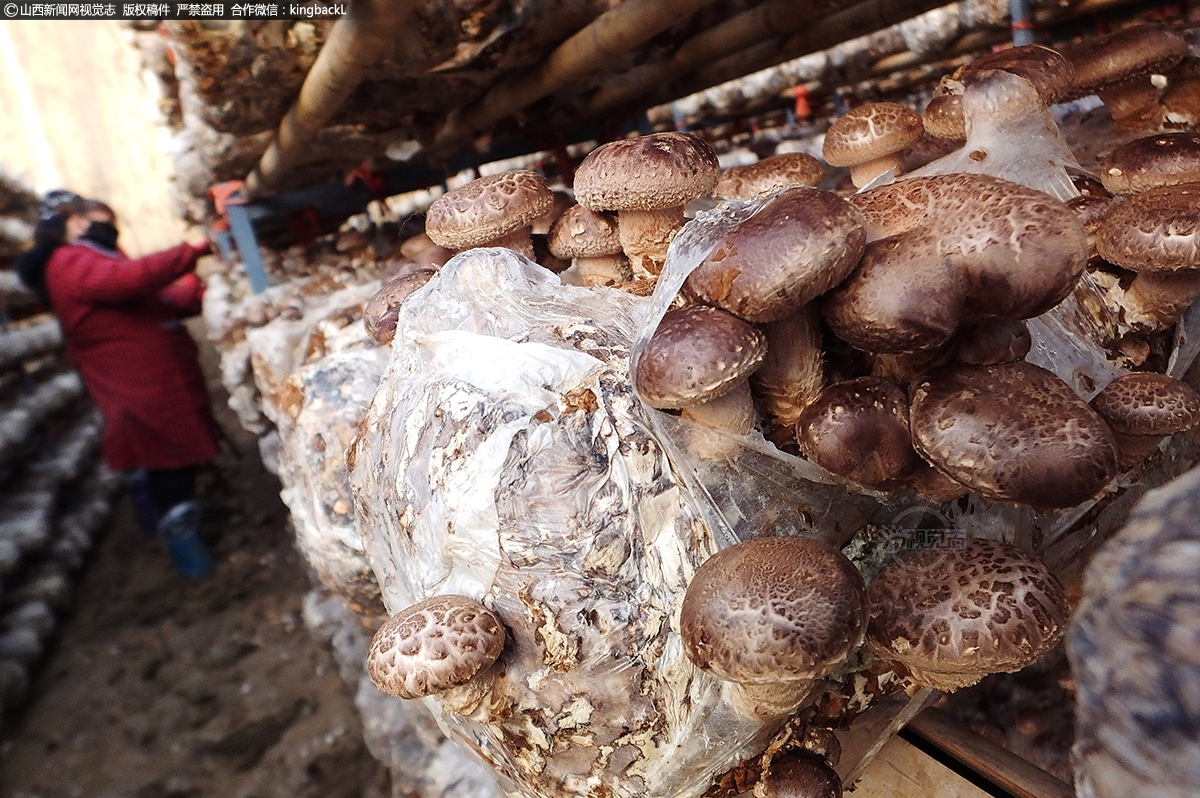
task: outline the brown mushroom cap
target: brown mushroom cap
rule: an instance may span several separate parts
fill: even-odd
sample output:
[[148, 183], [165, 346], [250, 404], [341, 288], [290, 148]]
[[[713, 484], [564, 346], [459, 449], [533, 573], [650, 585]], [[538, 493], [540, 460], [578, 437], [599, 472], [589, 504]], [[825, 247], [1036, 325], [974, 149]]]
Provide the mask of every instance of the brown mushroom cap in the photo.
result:
[[454, 255], [453, 251], [435, 244], [426, 232], [421, 232], [407, 239], [401, 244], [400, 251], [403, 256], [422, 265], [433, 265], [439, 267], [447, 262]]
[[854, 195], [850, 200], [865, 216], [868, 243], [861, 262], [851, 277], [824, 297], [825, 319], [839, 337], [861, 350], [878, 353], [911, 352], [943, 345], [963, 323], [988, 314], [1022, 320], [1045, 312], [1068, 295], [1087, 265], [1087, 239], [1081, 221], [1064, 204], [1043, 193], [990, 176], [971, 174], [953, 174], [904, 180]]
[[772, 757], [769, 771], [762, 779], [762, 798], [842, 798], [843, 790], [841, 780], [836, 771], [819, 756], [803, 751], [793, 751]]
[[460, 188], [446, 193], [433, 202], [426, 214], [426, 232], [437, 245], [457, 251], [485, 245], [523, 227], [527, 227], [550, 210], [554, 202], [554, 194], [544, 177], [531, 170], [517, 170], [480, 178]]
[[933, 95], [922, 115], [923, 129], [929, 134], [940, 138], [954, 140], [964, 140], [966, 136], [963, 96], [964, 87], [960, 79], [961, 75], [957, 73], [943, 77], [934, 91]]
[[1074, 70], [1070, 62], [1062, 55], [1053, 49], [1040, 45], [1026, 45], [1006, 49], [983, 55], [964, 68], [962, 78], [963, 84], [970, 84], [974, 76], [989, 70], [1005, 71], [1023, 78], [1033, 85], [1042, 101], [1049, 105], [1058, 102], [1069, 95], [1075, 80]]
[[864, 104], [853, 109], [835, 121], [826, 134], [823, 149], [824, 159], [833, 166], [846, 167], [855, 166], [906, 149], [924, 132], [920, 114], [908, 107], [896, 103], [882, 102]]
[[861, 575], [839, 550], [821, 541], [799, 537], [760, 537], [731, 546], [712, 556], [701, 565], [687, 587], [680, 614], [680, 631], [685, 653], [696, 666], [724, 680], [748, 685], [819, 679], [836, 669], [861, 642], [865, 620], [865, 589]]
[[1012, 545], [990, 540], [971, 539], [956, 547], [918, 549], [903, 554], [878, 575], [869, 588], [869, 645], [879, 656], [903, 663], [917, 683], [949, 691], [974, 684], [989, 673], [1017, 671], [1036, 661], [1053, 647], [1065, 632], [1068, 620], [1068, 607], [1062, 586], [1041, 562]]
[[783, 187], [797, 184], [813, 187], [819, 186], [825, 175], [825, 167], [818, 159], [805, 153], [786, 153], [765, 158], [753, 164], [732, 167], [722, 172], [712, 192], [714, 196], [721, 198], [748, 198]]
[[586, 258], [620, 254], [622, 250], [616, 219], [609, 215], [592, 211], [580, 205], [575, 205], [563, 212], [551, 227], [547, 240], [551, 254], [561, 259]]
[[1165, 116], [1165, 122], [1169, 125], [1183, 125], [1195, 127], [1200, 121], [1200, 59], [1188, 58], [1180, 66], [1187, 65], [1186, 76], [1172, 76], [1171, 81], [1161, 97], [1161, 102]]
[[1189, 429], [1200, 423], [1200, 395], [1186, 383], [1163, 374], [1141, 372], [1119, 376], [1092, 399], [1091, 405], [1116, 433], [1124, 435], [1151, 436], [1163, 436]]
[[1120, 195], [1133, 194], [1164, 186], [1200, 182], [1200, 133], [1164, 133], [1136, 140], [1116, 148], [1104, 161], [1101, 172], [1101, 178], [1107, 191]]
[[719, 175], [719, 165], [715, 152], [702, 138], [686, 133], [667, 132], [611, 142], [595, 149], [583, 159], [575, 173], [574, 190], [579, 204], [596, 211], [647, 210], [681, 207], [695, 199], [710, 195]]
[[404, 301], [413, 293], [427, 283], [438, 273], [434, 269], [418, 268], [406, 271], [386, 282], [367, 302], [363, 310], [363, 322], [369, 335], [378, 343], [383, 345], [390, 344], [394, 338], [399, 312]]
[[753, 322], [778, 321], [843, 281], [854, 269], [862, 255], [865, 239], [860, 215], [851, 204], [829, 192], [804, 186], [784, 190], [759, 212], [731, 230], [689, 276], [683, 288], [688, 295]]
[[1149, 190], [1136, 195], [1122, 203], [1107, 216], [1098, 229], [1096, 243], [1099, 254], [1110, 262], [1128, 269], [1141, 272], [1175, 271], [1200, 268], [1200, 183], [1192, 183]]
[[368, 657], [368, 674], [377, 687], [387, 694], [402, 698], [418, 698], [438, 693], [467, 682], [494, 663], [504, 647], [505, 630], [498, 617], [479, 602], [461, 595], [442, 595], [429, 598], [398, 613], [382, 625], [373, 637]]
[[801, 450], [807, 458], [830, 471], [870, 487], [885, 487], [906, 476], [922, 463], [913, 449], [908, 419], [908, 398], [900, 387], [886, 380], [868, 376], [832, 385], [822, 391], [800, 416], [797, 426], [797, 439]]
[[1186, 53], [1186, 41], [1178, 34], [1158, 25], [1143, 25], [1118, 30], [1104, 36], [1089, 40], [1064, 53], [1074, 68], [1075, 78], [1071, 97], [1085, 96], [1105, 87], [1125, 80], [1139, 74], [1164, 71], [1180, 61]]
[[1072, 507], [1094, 496], [1117, 472], [1117, 448], [1109, 427], [1068, 385], [1052, 373], [1025, 361], [993, 366], [951, 366], [936, 370], [915, 387], [910, 407], [910, 424], [915, 448], [938, 469], [987, 498], [1022, 503], [1041, 508]]
[[636, 385], [639, 395], [649, 406], [661, 409], [676, 409], [715, 398], [731, 390], [754, 371], [765, 356], [766, 346], [763, 334], [745, 321], [718, 309], [705, 307], [688, 307], [667, 312], [641, 354], [636, 368]]

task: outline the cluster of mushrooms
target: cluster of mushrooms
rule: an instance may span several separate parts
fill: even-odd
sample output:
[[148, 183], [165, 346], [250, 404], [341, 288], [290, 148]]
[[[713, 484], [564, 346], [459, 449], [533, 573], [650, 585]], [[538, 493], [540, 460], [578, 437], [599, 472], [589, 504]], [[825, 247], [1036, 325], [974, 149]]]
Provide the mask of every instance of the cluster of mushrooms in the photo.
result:
[[[759, 429], [783, 450], [804, 457], [859, 490], [904, 491], [941, 504], [969, 494], [1040, 509], [1072, 507], [1101, 494], [1120, 471], [1138, 467], [1169, 435], [1200, 424], [1200, 394], [1179, 379], [1143, 370], [1119, 376], [1087, 402], [1057, 375], [1025, 361], [1033, 339], [1024, 321], [1047, 312], [1071, 295], [1085, 274], [1101, 286], [1129, 328], [1170, 329], [1200, 292], [1200, 134], [1160, 131], [1112, 150], [1097, 180], [1080, 176], [1081, 196], [1069, 202], [983, 173], [901, 178], [845, 198], [819, 188], [827, 169], [811, 155], [788, 154], [720, 172], [715, 152], [696, 135], [662, 133], [603, 145], [581, 162], [574, 183], [576, 205], [563, 209], [551, 187], [536, 172], [518, 171], [482, 178], [437, 200], [427, 215], [427, 249], [383, 287], [363, 312], [368, 331], [380, 344], [391, 341], [403, 299], [434, 277], [452, 251], [504, 245], [580, 284], [646, 294], [652, 291], [688, 204], [700, 198], [757, 199], [760, 209], [721, 238], [691, 274], [634, 365], [637, 392], [646, 405], [737, 436]], [[838, 548], [808, 538], [763, 536], [721, 550], [696, 571], [679, 610], [677, 632], [692, 664], [732, 684], [738, 711], [765, 718], [787, 717], [804, 708], [815, 729], [844, 727], [862, 707], [824, 681], [854, 661], [881, 693], [923, 687], [953, 691], [992, 673], [1022, 669], [1056, 645], [1067, 625], [1068, 607], [1062, 586], [1040, 561], [1015, 546], [982, 538], [902, 553], [868, 583]], [[1020, 47], [983, 57], [943, 82], [925, 114], [889, 103], [863, 105], [831, 126], [823, 147], [828, 163], [849, 168], [859, 188], [901, 169], [908, 151], [923, 135], [963, 141], [962, 87], [1015, 74], [1046, 104], [1101, 90], [1107, 102], [1130, 81], [1163, 89], [1150, 76], [1179, 65], [1188, 48], [1179, 35], [1153, 28], [1119, 33], [1068, 58], [1046, 47]], [[505, 647], [504, 620], [474, 599], [444, 594], [403, 610], [381, 627], [370, 650], [369, 673], [383, 691], [408, 699], [437, 694], [446, 706], [476, 706]], [[840, 796], [836, 739], [812, 732], [755, 769], [749, 782], [765, 796]]]

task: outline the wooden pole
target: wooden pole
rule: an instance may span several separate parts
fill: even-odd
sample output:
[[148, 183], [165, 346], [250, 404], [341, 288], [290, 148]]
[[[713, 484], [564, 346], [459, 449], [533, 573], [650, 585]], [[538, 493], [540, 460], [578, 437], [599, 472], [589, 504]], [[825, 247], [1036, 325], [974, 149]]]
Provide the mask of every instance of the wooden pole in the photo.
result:
[[910, 721], [906, 728], [955, 759], [961, 762], [1018, 798], [1074, 798], [1074, 791], [1071, 786], [959, 723], [937, 709], [928, 708]]
[[267, 192], [300, 158], [304, 149], [339, 109], [372, 68], [376, 67], [393, 43], [399, 28], [417, 4], [416, 0], [354, 0], [347, 14], [336, 22], [302, 84], [299, 96], [282, 120], [273, 140], [245, 181], [246, 193], [253, 197]]
[[436, 155], [450, 154], [477, 132], [490, 128], [499, 120], [518, 112], [530, 104], [562, 88], [568, 83], [600, 71], [617, 67], [622, 56], [715, 0], [627, 0], [622, 4], [605, 13], [562, 43], [534, 70], [524, 75], [506, 80], [491, 88], [479, 102], [450, 113], [429, 150]]

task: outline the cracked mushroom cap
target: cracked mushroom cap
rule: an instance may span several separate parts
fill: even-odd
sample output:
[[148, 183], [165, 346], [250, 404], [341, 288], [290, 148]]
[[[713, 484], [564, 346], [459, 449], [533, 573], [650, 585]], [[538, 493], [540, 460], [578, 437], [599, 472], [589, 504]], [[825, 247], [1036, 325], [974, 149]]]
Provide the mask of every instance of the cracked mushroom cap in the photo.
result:
[[1200, 267], [1200, 182], [1148, 190], [1131, 197], [1112, 210], [1099, 226], [1096, 236], [1097, 251], [1103, 258], [1119, 266], [1138, 272], [1158, 272], [1188, 270]]
[[706, 304], [719, 307], [746, 320], [760, 323], [780, 320], [842, 282], [854, 270], [863, 253], [865, 238], [861, 217], [853, 205], [829, 192], [807, 187], [793, 187], [774, 197], [767, 206], [726, 234], [685, 281], [684, 292]]
[[1141, 372], [1123, 375], [1114, 380], [1092, 399], [1091, 405], [1117, 434], [1147, 436], [1164, 436], [1189, 429], [1200, 423], [1200, 395], [1186, 383], [1163, 374]]
[[1034, 87], [1040, 99], [1048, 105], [1059, 102], [1069, 95], [1075, 82], [1074, 70], [1070, 62], [1056, 50], [1040, 45], [1027, 45], [1005, 49], [984, 55], [964, 68], [962, 78], [963, 83], [969, 85], [975, 77], [989, 70], [1008, 72], [1024, 79]]
[[1115, 148], [1105, 160], [1101, 170], [1101, 178], [1105, 188], [1110, 192], [1121, 195], [1133, 194], [1164, 186], [1200, 182], [1200, 133], [1164, 133], [1136, 140]]
[[636, 369], [636, 385], [638, 393], [648, 406], [660, 409], [676, 409], [711, 400], [727, 393], [752, 374], [762, 362], [766, 352], [765, 336], [750, 324], [719, 309], [704, 307], [688, 307], [667, 312], [641, 354]]
[[920, 114], [908, 107], [896, 103], [882, 102], [864, 104], [853, 109], [835, 121], [827, 132], [823, 147], [824, 158], [831, 165], [841, 167], [856, 166], [905, 149], [916, 141], [924, 130]]
[[556, 257], [565, 259], [598, 257], [621, 254], [622, 250], [616, 219], [609, 215], [592, 211], [580, 205], [575, 205], [563, 212], [551, 227], [547, 239], [550, 252]]
[[806, 751], [794, 751], [780, 754], [772, 758], [769, 771], [762, 779], [762, 798], [842, 798], [843, 793], [842, 782], [836, 771], [822, 758]]
[[955, 547], [924, 548], [907, 552], [885, 568], [872, 583], [868, 591], [869, 611], [868, 644], [879, 656], [905, 665], [916, 683], [950, 691], [974, 684], [989, 673], [1014, 672], [1034, 663], [1055, 645], [1066, 630], [1069, 610], [1062, 586], [1043, 563], [1012, 545], [985, 539], [970, 539]]
[[426, 233], [439, 246], [458, 251], [485, 245], [521, 228], [528, 227], [552, 208], [555, 195], [543, 175], [531, 170], [516, 170], [480, 178], [443, 195], [433, 202], [426, 213]]
[[818, 159], [805, 153], [785, 153], [763, 159], [753, 164], [732, 167], [722, 172], [713, 191], [714, 196], [720, 198], [748, 198], [780, 188], [793, 185], [819, 186], [825, 176], [825, 167]]
[[984, 174], [951, 174], [932, 177], [912, 178], [859, 193], [849, 199], [863, 214], [868, 243], [863, 257], [853, 275], [823, 298], [825, 318], [838, 337], [861, 350], [874, 353], [901, 353], [932, 349], [945, 344], [961, 325], [986, 314], [1022, 320], [1046, 312], [1069, 294], [1085, 269], [1088, 254], [1086, 233], [1078, 216], [1061, 202], [1041, 192]]
[[429, 268], [417, 268], [404, 272], [388, 281], [368, 300], [363, 310], [363, 322], [369, 335], [378, 343], [382, 345], [390, 344], [394, 338], [399, 315], [402, 304], [410, 295], [427, 283], [437, 274], [436, 270]]
[[503, 649], [506, 637], [504, 628], [498, 617], [478, 601], [459, 595], [442, 595], [429, 598], [396, 614], [381, 626], [373, 638], [368, 657], [368, 672], [375, 685], [389, 695], [408, 699], [425, 697], [464, 684], [493, 664]]
[[575, 173], [574, 190], [578, 203], [594, 211], [651, 210], [681, 207], [696, 199], [710, 194], [717, 181], [720, 169], [716, 154], [703, 139], [687, 133], [665, 132], [632, 139], [619, 140], [600, 146], [583, 159]]
[[820, 679], [841, 665], [861, 642], [865, 621], [865, 587], [857, 568], [836, 548], [820, 541], [799, 537], [760, 537], [728, 547], [706, 560], [696, 572], [686, 590], [680, 614], [680, 630], [686, 655], [694, 665], [724, 680], [747, 685]]
[[1053, 373], [1023, 361], [994, 366], [950, 366], [933, 371], [915, 387], [910, 407], [910, 423], [915, 449], [938, 469], [987, 498], [1049, 508], [1074, 506], [1092, 497], [1117, 474], [1117, 449], [1112, 433], [1101, 417]]
[[1142, 25], [1122, 29], [1085, 42], [1065, 53], [1074, 68], [1075, 75], [1073, 88], [1066, 99], [1085, 96], [1112, 85], [1145, 73], [1159, 73], [1170, 68], [1183, 59], [1187, 49], [1186, 41], [1179, 34], [1157, 25]]
[[908, 398], [899, 386], [881, 378], [869, 376], [835, 384], [823, 390], [801, 415], [797, 425], [797, 439], [801, 450], [809, 459], [830, 471], [870, 487], [882, 487], [904, 478], [922, 463], [913, 449], [908, 420]]

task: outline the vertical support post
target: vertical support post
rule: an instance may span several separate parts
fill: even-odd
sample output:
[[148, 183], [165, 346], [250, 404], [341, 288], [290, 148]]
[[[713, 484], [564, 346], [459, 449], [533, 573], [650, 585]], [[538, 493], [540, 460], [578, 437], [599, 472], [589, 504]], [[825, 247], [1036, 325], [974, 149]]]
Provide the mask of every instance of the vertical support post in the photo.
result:
[[231, 204], [226, 207], [225, 212], [230, 224], [231, 232], [254, 294], [261, 293], [270, 286], [261, 257], [253, 227], [246, 206], [241, 204]]
[[1034, 43], [1030, 4], [1029, 0], [1010, 0], [1010, 5], [1012, 40], [1014, 46], [1026, 46]]

